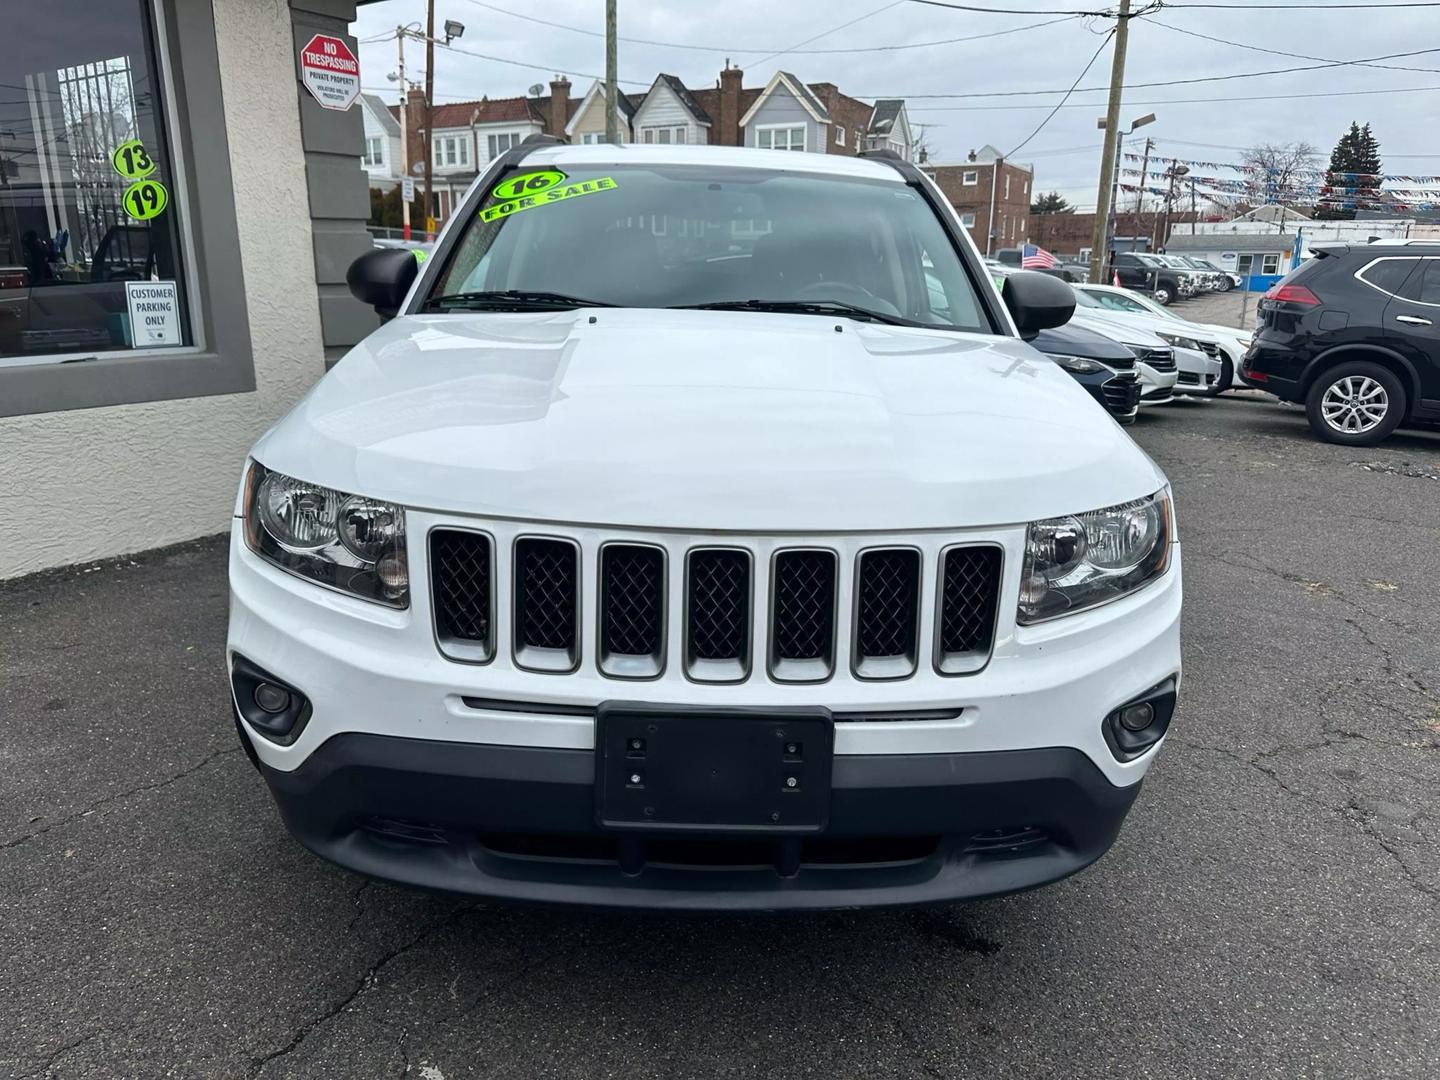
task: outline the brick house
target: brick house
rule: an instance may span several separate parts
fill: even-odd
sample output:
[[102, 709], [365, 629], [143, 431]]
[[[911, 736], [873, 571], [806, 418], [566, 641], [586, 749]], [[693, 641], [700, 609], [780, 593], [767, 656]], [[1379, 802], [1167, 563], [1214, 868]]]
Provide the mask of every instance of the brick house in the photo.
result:
[[930, 165], [925, 167], [960, 216], [981, 254], [992, 255], [1001, 248], [1015, 247], [1030, 241], [1030, 206], [1033, 188], [1033, 167], [1005, 161], [993, 147], [987, 145], [978, 151], [971, 151], [964, 163], [956, 165]]
[[[1089, 262], [1095, 223], [1095, 212], [1065, 212], [1033, 215], [1030, 220], [1031, 241], [1058, 255]], [[1114, 233], [1121, 238], [1137, 238], [1135, 246], [1154, 251], [1160, 246], [1160, 235], [1164, 226], [1164, 211], [1151, 211], [1142, 213], [1122, 212], [1117, 215]], [[1187, 224], [1193, 219], [1190, 211], [1175, 210], [1171, 217], [1172, 235], [1179, 224]], [[1126, 249], [1132, 245], [1122, 242]], [[1205, 220], [1202, 212], [1198, 219]]]

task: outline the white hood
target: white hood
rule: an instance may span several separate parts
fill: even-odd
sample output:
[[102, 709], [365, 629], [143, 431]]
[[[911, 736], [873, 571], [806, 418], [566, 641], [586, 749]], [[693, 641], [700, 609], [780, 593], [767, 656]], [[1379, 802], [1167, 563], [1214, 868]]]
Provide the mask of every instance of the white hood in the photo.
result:
[[[1074, 318], [1075, 322], [1083, 318], [1094, 324], [1108, 324], [1115, 329], [1123, 328], [1155, 335], [1162, 333], [1192, 338], [1199, 341], [1216, 341], [1215, 335], [1199, 324], [1171, 320], [1164, 317], [1105, 309], [1077, 307]], [[1162, 340], [1157, 347], [1169, 344]]]
[[1097, 508], [1149, 494], [1165, 483], [1162, 473], [1068, 374], [1017, 339], [900, 328], [804, 315], [623, 309], [585, 309], [560, 313], [409, 316], [392, 321], [351, 352], [254, 448], [257, 461], [314, 482], [420, 508], [542, 521], [756, 532], [891, 530], [999, 525]]

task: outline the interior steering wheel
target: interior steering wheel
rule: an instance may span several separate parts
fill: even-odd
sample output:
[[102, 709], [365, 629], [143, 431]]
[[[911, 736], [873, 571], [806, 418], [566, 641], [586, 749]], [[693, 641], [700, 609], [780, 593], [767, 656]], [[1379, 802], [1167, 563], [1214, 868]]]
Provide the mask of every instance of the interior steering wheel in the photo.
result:
[[844, 303], [889, 315], [900, 316], [901, 312], [894, 304], [878, 296], [864, 287], [851, 283], [835, 281], [817, 281], [806, 285], [796, 291], [795, 300], [823, 301], [828, 300]]

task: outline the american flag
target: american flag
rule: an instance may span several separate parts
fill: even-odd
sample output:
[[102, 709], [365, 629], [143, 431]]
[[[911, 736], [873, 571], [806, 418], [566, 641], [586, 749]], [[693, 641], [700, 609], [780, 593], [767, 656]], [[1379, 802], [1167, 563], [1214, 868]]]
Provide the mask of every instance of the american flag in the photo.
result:
[[1022, 248], [1021, 253], [1022, 257], [1021, 264], [1022, 269], [1049, 269], [1054, 267], [1056, 262], [1054, 256], [1044, 249], [1036, 245], [1026, 243]]

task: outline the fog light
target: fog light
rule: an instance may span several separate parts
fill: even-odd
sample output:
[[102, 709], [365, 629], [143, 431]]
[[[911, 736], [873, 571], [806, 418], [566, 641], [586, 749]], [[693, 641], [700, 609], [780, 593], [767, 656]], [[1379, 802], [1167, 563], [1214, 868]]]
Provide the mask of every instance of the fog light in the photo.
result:
[[254, 690], [253, 697], [257, 706], [268, 714], [278, 714], [283, 712], [289, 707], [291, 700], [290, 693], [284, 688], [271, 683], [262, 682]]
[[1148, 702], [1135, 703], [1120, 710], [1119, 719], [1120, 724], [1129, 731], [1138, 732], [1143, 730], [1151, 725], [1155, 718], [1155, 711], [1153, 705]]
[[408, 588], [408, 569], [402, 556], [392, 551], [380, 559], [374, 568], [388, 597], [395, 598], [404, 594]]

